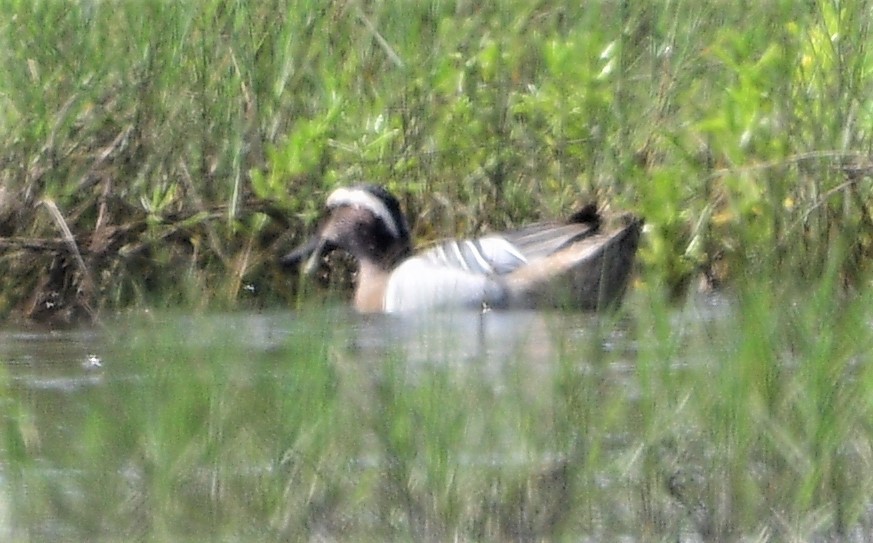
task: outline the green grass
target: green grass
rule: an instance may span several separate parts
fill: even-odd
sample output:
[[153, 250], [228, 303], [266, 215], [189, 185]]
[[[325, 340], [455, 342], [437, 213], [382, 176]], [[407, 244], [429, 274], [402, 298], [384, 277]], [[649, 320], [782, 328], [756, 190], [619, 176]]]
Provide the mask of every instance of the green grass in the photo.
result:
[[[399, 342], [397, 350], [357, 343], [368, 329], [356, 319], [310, 310], [307, 318], [267, 317], [283, 333], [264, 342], [231, 316], [128, 319], [109, 326], [98, 383], [61, 392], [7, 378], [2, 393], [5, 442], [0, 449], [0, 469], [14, 541], [57, 539], [187, 541], [346, 538], [361, 540], [510, 540], [575, 539], [665, 541], [687, 538], [770, 541], [862, 538], [871, 526], [873, 377], [869, 369], [873, 344], [869, 290], [853, 301], [842, 298], [834, 279], [804, 296], [749, 284], [727, 302], [710, 308], [703, 299], [678, 311], [665, 306], [661, 296], [637, 292], [620, 318], [579, 321], [546, 314], [547, 343], [504, 359], [492, 355], [454, 359], [442, 345]], [[491, 350], [505, 342], [492, 339]]]
[[873, 120], [868, 2], [770, 2], [758, 5], [669, 1], [642, 6], [612, 2], [558, 3], [510, 1], [484, 6], [475, 3], [383, 1], [372, 3], [124, 2], [111, 7], [87, 0], [69, 3], [6, 1], [0, 21], [0, 164], [0, 236], [4, 236], [0, 313], [67, 318], [128, 306], [248, 307], [290, 302], [295, 290], [274, 267], [274, 256], [294, 244], [314, 223], [326, 192], [335, 185], [375, 180], [399, 193], [419, 239], [468, 234], [567, 213], [573, 205], [590, 200], [643, 215], [651, 227], [640, 255], [653, 280], [679, 294], [700, 272], [719, 281], [762, 272], [814, 280], [825, 270], [833, 244], [843, 245], [840, 271], [850, 285], [864, 281], [872, 248], [870, 130]]
[[[585, 334], [559, 337], [541, 365], [520, 356], [500, 366], [455, 363], [436, 352], [430, 364], [411, 364], [402, 351], [364, 361], [339, 324], [309, 307], [282, 344], [260, 350], [207, 319], [171, 326], [140, 321], [113, 334], [101, 383], [77, 395], [26, 390], [5, 365], [0, 392], [0, 517], [11, 517], [15, 539], [279, 540], [342, 537], [376, 540], [634, 539], [672, 541], [683, 538], [769, 540], [860, 539], [871, 530], [873, 378], [870, 374], [871, 128], [870, 2], [654, 3], [406, 2], [336, 3], [164, 2], [5, 2], [0, 20], [0, 314], [69, 319], [129, 307], [213, 309], [290, 305], [298, 287], [276, 269], [274, 258], [314, 225], [325, 193], [336, 185], [376, 180], [398, 193], [420, 240], [468, 234], [558, 215], [585, 199], [643, 215], [649, 226], [640, 255], [642, 273], [620, 325], [611, 317], [584, 324]], [[732, 283], [721, 319], [669, 305], [701, 275]]]

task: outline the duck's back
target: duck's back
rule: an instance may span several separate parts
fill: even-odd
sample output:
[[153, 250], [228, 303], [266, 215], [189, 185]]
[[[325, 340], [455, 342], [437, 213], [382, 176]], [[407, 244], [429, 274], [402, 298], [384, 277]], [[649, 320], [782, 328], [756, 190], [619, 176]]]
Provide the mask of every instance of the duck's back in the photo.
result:
[[504, 307], [508, 303], [510, 296], [502, 277], [549, 256], [594, 233], [594, 228], [587, 224], [540, 223], [519, 230], [467, 240], [447, 240], [434, 245], [402, 263], [394, 270], [389, 279], [385, 299], [385, 312], [412, 311], [444, 307], [465, 307], [479, 309], [483, 307]]

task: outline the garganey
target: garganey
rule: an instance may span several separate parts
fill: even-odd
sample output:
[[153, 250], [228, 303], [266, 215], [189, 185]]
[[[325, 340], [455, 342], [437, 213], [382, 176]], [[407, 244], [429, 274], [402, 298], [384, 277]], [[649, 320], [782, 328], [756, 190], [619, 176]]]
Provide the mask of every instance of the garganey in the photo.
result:
[[627, 286], [643, 222], [633, 217], [626, 217], [620, 227], [604, 231], [596, 208], [590, 204], [565, 221], [537, 223], [516, 230], [491, 234], [475, 239], [443, 241], [413, 255], [409, 227], [396, 198], [381, 186], [361, 185], [334, 190], [326, 200], [327, 216], [314, 237], [281, 259], [282, 264], [289, 267], [302, 266], [307, 275], [317, 269], [323, 256], [334, 249], [344, 249], [358, 262], [358, 271], [354, 305], [359, 312], [398, 312], [448, 308], [574, 308], [586, 310], [599, 310], [619, 303]]

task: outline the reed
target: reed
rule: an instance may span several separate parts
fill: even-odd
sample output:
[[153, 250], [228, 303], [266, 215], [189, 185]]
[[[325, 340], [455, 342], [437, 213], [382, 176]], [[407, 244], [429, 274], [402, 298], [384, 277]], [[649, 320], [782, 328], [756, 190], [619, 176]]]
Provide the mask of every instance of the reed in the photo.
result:
[[423, 351], [421, 344], [366, 347], [349, 317], [312, 310], [306, 318], [267, 316], [278, 338], [219, 316], [135, 318], [113, 323], [95, 383], [63, 392], [23, 386], [12, 366], [0, 392], [4, 438], [0, 451], [0, 471], [7, 522], [0, 527], [11, 541], [54, 537], [99, 540], [259, 539], [263, 541], [342, 537], [361, 539], [617, 539], [670, 541], [679, 538], [781, 540], [837, 539], [863, 541], [871, 526], [871, 402], [869, 289], [857, 299], [843, 299], [836, 263], [822, 286], [802, 297], [787, 289], [750, 283], [718, 309], [696, 301], [677, 312], [659, 295], [638, 291], [621, 316], [593, 321], [583, 331], [555, 326], [548, 343], [506, 358], [456, 359], [440, 344]]
[[[873, 377], [870, 373], [871, 125], [870, 2], [658, 3], [405, 2], [119, 2], [5, 1], [0, 22], [0, 316], [76, 320], [130, 307], [205, 309], [285, 307], [297, 301], [298, 284], [277, 271], [274, 258], [314, 225], [324, 194], [335, 185], [369, 180], [386, 184], [400, 195], [419, 240], [470, 234], [562, 213], [585, 200], [643, 215], [649, 227], [640, 255], [642, 273], [625, 311], [578, 335], [559, 338], [545, 370], [521, 356], [499, 368], [454, 364], [435, 352], [429, 364], [413, 365], [399, 352], [364, 367], [335, 317], [308, 306], [280, 346], [257, 351], [226, 329], [195, 318], [184, 326], [139, 321], [118, 333], [103, 379], [84, 402], [70, 402], [63, 429], [55, 426], [40, 397], [18, 387], [4, 365], [0, 377], [0, 534], [12, 541], [54, 538], [119, 540], [360, 538], [505, 540], [580, 539], [863, 540], [871, 531]], [[730, 282], [728, 318], [715, 318], [682, 296], [702, 276], [711, 285]]]
[[[591, 200], [644, 215], [651, 226], [641, 259], [655, 281], [680, 294], [700, 274], [715, 284], [748, 273], [786, 273], [815, 280], [824, 270], [833, 243], [847, 246], [840, 272], [850, 285], [864, 281], [871, 249], [870, 110], [869, 2], [772, 3], [748, 6], [677, 1], [648, 6], [618, 6], [613, 2], [477, 5], [469, 3], [383, 1], [369, 4], [278, 2], [123, 3], [112, 7], [85, 0], [61, 3], [6, 1], [0, 24], [0, 106], [0, 239], [3, 267], [0, 312], [47, 319], [73, 319], [127, 306], [248, 307], [290, 303], [296, 289], [274, 267], [274, 255], [292, 244], [316, 219], [323, 194], [334, 185], [376, 180], [399, 192], [420, 239], [467, 234], [563, 213], [574, 204]], [[77, 245], [72, 249], [56, 218], [39, 202], [54, 202]]]

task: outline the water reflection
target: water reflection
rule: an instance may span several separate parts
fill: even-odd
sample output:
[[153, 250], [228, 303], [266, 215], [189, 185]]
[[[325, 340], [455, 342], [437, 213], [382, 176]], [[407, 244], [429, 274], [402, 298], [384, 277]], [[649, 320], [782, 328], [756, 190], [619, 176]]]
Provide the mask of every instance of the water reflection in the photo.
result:
[[[98, 329], [53, 331], [28, 328], [0, 331], [0, 380], [6, 378], [0, 420], [13, 438], [0, 445], [0, 540], [27, 534], [35, 539], [60, 540], [97, 536], [121, 538], [146, 533], [175, 516], [154, 519], [167, 503], [191, 503], [177, 512], [192, 526], [211, 527], [228, 507], [248, 516], [261, 514], [250, 504], [232, 502], [233, 491], [270, 495], [263, 487], [276, 478], [289, 477], [267, 501], [296, 500], [301, 469], [313, 471], [310, 492], [317, 494], [334, 469], [337, 486], [354, 496], [357, 478], [381, 477], [385, 455], [377, 434], [380, 409], [397, 409], [398, 416], [434, 418], [426, 423], [449, 436], [446, 445], [423, 443], [426, 459], [444, 454], [454, 439], [473, 440], [450, 454], [452, 469], [470, 468], [478, 478], [483, 470], [551, 470], [569, 458], [554, 436], [572, 432], [576, 414], [551, 414], [560, 402], [615, 397], [618, 402], [636, 402], [634, 320], [620, 314], [603, 316], [574, 313], [525, 312], [445, 313], [414, 317], [360, 316], [341, 306], [305, 314], [279, 312], [189, 315], [159, 314], [119, 318]], [[344, 408], [367, 423], [373, 436], [333, 436], [323, 414]], [[319, 438], [329, 445], [309, 460], [318, 468], [297, 467], [288, 475], [289, 450]], [[705, 301], [687, 317], [676, 317], [673, 324], [681, 330], [687, 319], [717, 319], [722, 302]], [[382, 380], [387, 370], [400, 371], [421, 396], [406, 396], [403, 390], [385, 390]], [[554, 376], [569, 370], [579, 377], [568, 376], [568, 390], [557, 393]], [[603, 437], [614, 446], [624, 446], [627, 438], [618, 433]], [[437, 406], [434, 412], [410, 413], [424, 400]], [[24, 475], [11, 484], [3, 471], [12, 466]], [[263, 515], [267, 524], [278, 522], [272, 513]], [[433, 389], [420, 385], [441, 378]], [[547, 417], [538, 429], [537, 412]], [[508, 413], [491, 416], [489, 408]], [[525, 440], [546, 439], [536, 446]], [[326, 394], [339, 395], [337, 405]], [[312, 396], [313, 388], [329, 391]]]
[[[570, 348], [577, 351], [581, 345], [611, 353], [610, 362], [618, 373], [632, 370], [636, 347], [630, 332], [631, 321], [618, 315], [600, 316], [582, 313], [518, 311], [508, 312], [450, 312], [415, 316], [359, 315], [342, 306], [312, 312], [303, 320], [291, 311], [197, 315], [149, 314], [108, 320], [103, 328], [52, 330], [31, 327], [0, 330], [0, 363], [12, 388], [53, 393], [56, 402], [104, 383], [107, 367], [113, 368], [112, 379], [135, 379], [143, 367], [129, 363], [125, 346], [133, 343], [155, 345], [182, 340], [186, 348], [199, 348], [221, 343], [263, 354], [278, 351], [298, 337], [321, 338], [330, 344], [339, 361], [378, 366], [387, 359], [402, 360], [409, 370], [432, 365], [499, 369], [506, 364], [518, 362], [548, 368]], [[673, 330], [699, 334], [708, 322], [718, 322], [728, 311], [729, 301], [723, 296], [700, 297], [695, 303], [671, 316]], [[688, 360], [676, 360], [675, 364], [686, 364]], [[578, 360], [583, 370], [586, 360]]]
[[438, 363], [443, 364], [464, 364], [473, 362], [496, 364], [519, 358], [532, 362], [546, 362], [554, 359], [560, 342], [570, 334], [580, 333], [596, 322], [593, 317], [583, 314], [563, 315], [529, 311], [507, 312], [452, 312], [406, 317], [379, 315], [362, 319], [354, 329], [354, 335], [350, 346], [366, 357], [391, 354], [399, 356], [410, 364]]

